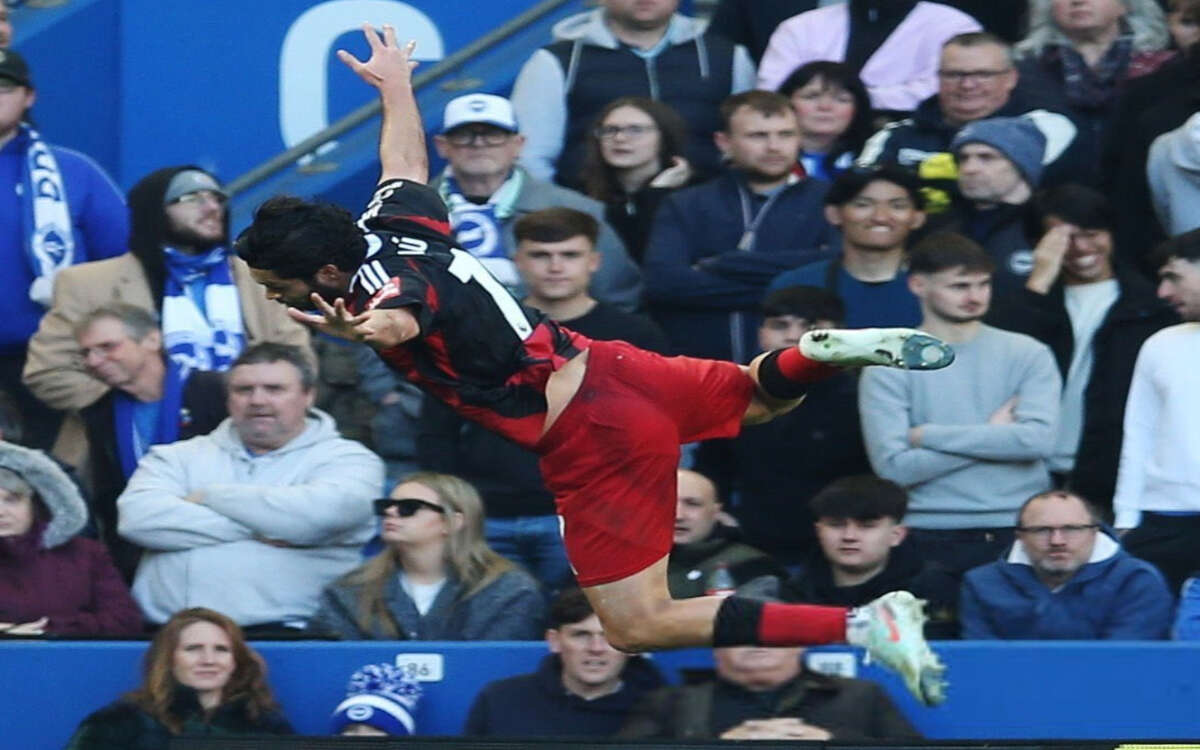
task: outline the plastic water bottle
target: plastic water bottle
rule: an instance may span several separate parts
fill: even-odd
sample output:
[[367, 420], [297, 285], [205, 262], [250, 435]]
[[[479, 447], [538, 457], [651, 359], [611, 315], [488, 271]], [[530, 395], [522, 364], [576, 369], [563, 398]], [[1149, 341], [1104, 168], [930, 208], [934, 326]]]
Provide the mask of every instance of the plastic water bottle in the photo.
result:
[[722, 562], [717, 565], [708, 577], [705, 595], [710, 596], [727, 596], [731, 595], [735, 592], [736, 586], [735, 580], [729, 570], [727, 563]]

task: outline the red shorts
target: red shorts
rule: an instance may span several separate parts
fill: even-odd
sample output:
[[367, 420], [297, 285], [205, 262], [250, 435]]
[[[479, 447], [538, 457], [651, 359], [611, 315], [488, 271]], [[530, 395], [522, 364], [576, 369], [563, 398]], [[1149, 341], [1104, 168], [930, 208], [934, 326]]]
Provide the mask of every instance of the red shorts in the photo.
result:
[[671, 549], [677, 500], [676, 477], [682, 442], [736, 436], [755, 390], [753, 380], [734, 363], [683, 357], [666, 357], [617, 341], [594, 341], [590, 345], [586, 372], [578, 392], [536, 446], [545, 485], [553, 493], [562, 522], [566, 551], [581, 586], [594, 586], [628, 577], [667, 555]]

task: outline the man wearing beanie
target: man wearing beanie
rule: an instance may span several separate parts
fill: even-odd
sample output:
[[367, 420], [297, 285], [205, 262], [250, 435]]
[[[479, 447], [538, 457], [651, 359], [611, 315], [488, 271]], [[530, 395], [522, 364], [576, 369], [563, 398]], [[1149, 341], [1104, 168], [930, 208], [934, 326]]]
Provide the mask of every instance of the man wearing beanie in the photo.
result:
[[951, 151], [957, 163], [957, 184], [959, 195], [948, 210], [932, 220], [928, 232], [951, 231], [967, 236], [983, 247], [997, 264], [993, 284], [997, 302], [1001, 302], [1022, 288], [1033, 266], [1033, 251], [1025, 230], [1026, 208], [1041, 178], [1047, 139], [1031, 116], [990, 118], [971, 123], [961, 129], [951, 142]]
[[[30, 433], [29, 444], [48, 449], [60, 419], [20, 383], [29, 341], [50, 304], [53, 284], [58, 273], [73, 264], [113, 257], [123, 252], [128, 229], [125, 205], [117, 186], [94, 161], [81, 153], [47, 143], [31, 125], [29, 114], [37, 96], [28, 63], [15, 51], [0, 48], [0, 253], [6, 271], [0, 284], [0, 318], [5, 322], [0, 331], [0, 388], [14, 396]], [[4, 23], [0, 20], [0, 43], [4, 34]]]
[[405, 675], [401, 668], [387, 663], [365, 665], [353, 674], [349, 683], [346, 697], [334, 710], [331, 720], [331, 734], [346, 736], [409, 736], [417, 733], [413, 714], [422, 692], [420, 685]]

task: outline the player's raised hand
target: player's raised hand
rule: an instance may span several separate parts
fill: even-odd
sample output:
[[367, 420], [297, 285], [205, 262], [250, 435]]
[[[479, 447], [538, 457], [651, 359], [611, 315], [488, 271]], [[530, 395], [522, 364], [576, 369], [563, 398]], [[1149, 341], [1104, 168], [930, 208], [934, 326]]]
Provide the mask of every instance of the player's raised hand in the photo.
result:
[[362, 29], [371, 51], [370, 58], [364, 62], [345, 50], [337, 50], [338, 58], [349, 67], [367, 83], [381, 90], [392, 85], [409, 85], [411, 81], [411, 72], [419, 63], [410, 59], [417, 43], [409, 40], [402, 48], [398, 43], [394, 27], [386, 24], [382, 26], [382, 36], [369, 24], [364, 24]]

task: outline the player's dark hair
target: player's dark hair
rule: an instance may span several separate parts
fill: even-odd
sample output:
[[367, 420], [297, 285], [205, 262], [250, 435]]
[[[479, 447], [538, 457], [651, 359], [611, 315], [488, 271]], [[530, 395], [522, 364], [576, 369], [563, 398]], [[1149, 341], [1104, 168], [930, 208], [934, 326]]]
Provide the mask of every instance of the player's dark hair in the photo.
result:
[[1046, 231], [1044, 221], [1051, 217], [1087, 230], [1102, 230], [1111, 232], [1114, 228], [1112, 206], [1106, 197], [1095, 189], [1077, 184], [1069, 183], [1041, 191], [1034, 196], [1028, 216], [1027, 237], [1041, 237]]
[[564, 626], [578, 623], [594, 614], [594, 609], [581, 589], [572, 587], [564, 590], [557, 595], [549, 607], [548, 620], [548, 629], [560, 629]]
[[307, 391], [312, 389], [316, 383], [316, 373], [313, 365], [301, 350], [296, 346], [274, 342], [261, 342], [246, 348], [231, 365], [230, 371], [240, 366], [256, 364], [268, 364], [282, 361], [293, 365], [299, 372], [302, 387]]
[[523, 215], [515, 222], [513, 230], [516, 241], [553, 242], [560, 242], [579, 236], [587, 237], [594, 249], [598, 238], [599, 224], [595, 218], [585, 212], [565, 207], [552, 207]]
[[805, 319], [809, 321], [826, 320], [839, 323], [845, 320], [845, 306], [842, 300], [834, 293], [820, 287], [804, 285], [796, 285], [775, 290], [767, 295], [762, 304], [761, 311], [763, 317], [773, 317], [789, 315]]
[[668, 104], [645, 97], [622, 97], [614, 100], [604, 107], [594, 121], [588, 136], [584, 160], [578, 176], [588, 195], [603, 202], [624, 199], [625, 191], [616, 178], [616, 170], [604, 160], [596, 131], [613, 111], [622, 107], [630, 107], [638, 110], [650, 117], [658, 130], [659, 146], [657, 156], [662, 170], [670, 167], [674, 158], [685, 155], [688, 137], [687, 126], [682, 117]]
[[723, 124], [722, 131], [729, 132], [732, 118], [738, 111], [744, 107], [765, 116], [773, 116], [792, 112], [791, 104], [788, 98], [778, 93], [760, 90], [751, 90], [729, 96], [720, 103], [720, 112]]
[[266, 201], [255, 211], [253, 223], [239, 235], [235, 243], [237, 254], [253, 268], [270, 271], [282, 279], [311, 280], [318, 270], [327, 264], [332, 264], [342, 271], [355, 272], [366, 256], [367, 243], [350, 213], [331, 203], [307, 201], [291, 196], [277, 196]]
[[1054, 497], [1065, 499], [1074, 499], [1080, 502], [1087, 512], [1092, 523], [1103, 523], [1103, 517], [1096, 505], [1080, 495], [1074, 492], [1063, 490], [1051, 490], [1038, 493], [1030, 497], [1021, 505], [1017, 515], [1017, 527], [1023, 526], [1023, 515], [1028, 506], [1033, 502], [1041, 498]]
[[918, 210], [923, 210], [925, 204], [920, 181], [916, 175], [895, 165], [883, 164], [878, 166], [854, 167], [843, 172], [835, 178], [824, 199], [824, 205], [842, 206], [852, 201], [858, 196], [871, 184], [878, 181], [890, 183], [904, 190]]
[[979, 244], [960, 234], [949, 232], [937, 232], [926, 237], [917, 243], [912, 249], [909, 256], [909, 273], [930, 274], [950, 269], [960, 268], [968, 272], [992, 273], [995, 269], [995, 262]]
[[1200, 261], [1200, 229], [1194, 229], [1173, 237], [1158, 245], [1152, 255], [1155, 268], [1160, 268], [1171, 260], [1176, 258], [1192, 262]]
[[790, 99], [795, 92], [817, 79], [822, 91], [843, 89], [854, 98], [854, 113], [845, 131], [841, 133], [827, 151], [825, 162], [827, 168], [834, 166], [830, 163], [846, 152], [859, 153], [865, 142], [875, 131], [872, 120], [873, 109], [867, 90], [854, 67], [844, 63], [825, 60], [817, 60], [805, 64], [795, 69], [777, 88], [778, 93]]
[[868, 521], [889, 517], [898, 523], [902, 521], [907, 511], [907, 495], [904, 489], [894, 482], [871, 475], [857, 475], [838, 479], [826, 486], [811, 498], [809, 504], [813, 517], [818, 520], [825, 518], [841, 520], [848, 519], [859, 521]]

